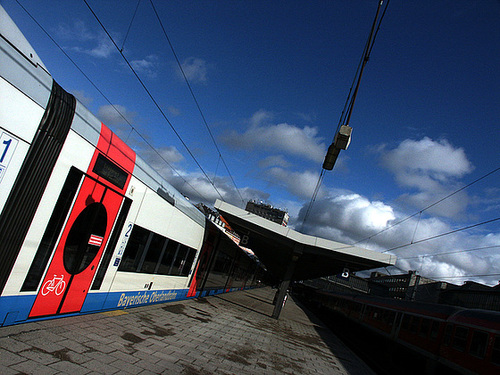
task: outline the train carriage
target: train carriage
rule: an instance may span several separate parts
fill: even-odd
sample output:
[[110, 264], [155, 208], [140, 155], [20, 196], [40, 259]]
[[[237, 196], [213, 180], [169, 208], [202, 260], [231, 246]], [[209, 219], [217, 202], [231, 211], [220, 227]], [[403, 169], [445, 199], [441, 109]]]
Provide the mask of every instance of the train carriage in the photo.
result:
[[364, 340], [367, 332], [374, 334], [373, 339], [379, 347], [370, 349], [384, 355], [385, 360], [400, 366], [400, 360], [404, 357], [404, 364], [409, 372], [435, 374], [447, 373], [492, 375], [500, 373], [500, 312], [475, 309], [467, 309], [453, 306], [406, 301], [373, 296], [344, 294], [319, 290], [305, 284], [298, 284], [293, 291], [312, 307], [319, 310], [324, 309], [329, 319], [336, 320], [328, 313], [334, 311], [351, 322], [359, 335], [357, 343]]

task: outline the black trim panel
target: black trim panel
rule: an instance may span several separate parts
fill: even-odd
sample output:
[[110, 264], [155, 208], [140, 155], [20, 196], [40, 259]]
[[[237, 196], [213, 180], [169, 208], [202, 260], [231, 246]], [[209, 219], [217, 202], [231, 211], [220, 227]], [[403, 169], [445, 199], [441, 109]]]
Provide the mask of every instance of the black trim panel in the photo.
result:
[[0, 254], [0, 293], [2, 292], [19, 253], [55, 165], [70, 129], [75, 112], [76, 102], [74, 96], [68, 93], [54, 81], [50, 97], [39, 127], [5, 205], [0, 220], [0, 243], [2, 247]]

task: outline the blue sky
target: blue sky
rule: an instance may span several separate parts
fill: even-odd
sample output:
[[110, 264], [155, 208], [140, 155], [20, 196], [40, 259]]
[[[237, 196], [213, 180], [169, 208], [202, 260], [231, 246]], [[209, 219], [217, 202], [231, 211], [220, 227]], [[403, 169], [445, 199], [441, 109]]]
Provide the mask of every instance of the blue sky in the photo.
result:
[[[20, 1], [113, 104], [113, 108], [13, 0], [5, 0], [2, 5], [20, 27], [58, 83], [70, 91], [188, 197], [211, 205], [221, 194], [227, 202], [242, 206], [241, 198], [262, 200], [289, 210], [292, 226], [299, 227], [319, 174], [326, 149], [331, 143], [377, 8], [377, 0], [327, 1], [154, 1], [156, 9], [239, 192], [235, 190], [188, 89], [149, 1], [142, 0], [131, 25], [137, 1], [89, 1], [92, 8], [146, 85], [163, 112], [219, 191], [213, 188], [116, 50], [83, 1]], [[351, 146], [342, 152], [333, 171], [327, 173], [304, 232], [379, 251], [389, 251], [401, 257], [397, 264], [402, 270], [417, 269], [422, 275], [459, 284], [469, 279], [495, 285], [500, 279], [500, 220], [447, 235], [443, 234], [500, 217], [500, 170], [419, 214], [421, 210], [500, 167], [498, 147], [500, 114], [500, 1], [449, 0], [412, 2], [391, 0], [366, 68], [350, 124], [353, 129]], [[137, 132], [156, 148], [155, 152], [141, 140]], [[128, 119], [128, 124], [116, 113], [116, 108]]]

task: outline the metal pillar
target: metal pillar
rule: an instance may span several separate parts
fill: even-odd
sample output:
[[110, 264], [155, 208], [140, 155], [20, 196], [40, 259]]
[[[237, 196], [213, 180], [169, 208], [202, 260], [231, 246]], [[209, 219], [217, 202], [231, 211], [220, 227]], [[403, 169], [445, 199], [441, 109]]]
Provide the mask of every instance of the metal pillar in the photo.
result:
[[279, 318], [284, 302], [295, 268], [296, 264], [298, 260], [302, 254], [303, 245], [296, 245], [296, 246], [288, 263], [286, 271], [283, 279], [280, 284], [278, 288], [277, 296], [274, 309], [271, 317], [277, 319]]

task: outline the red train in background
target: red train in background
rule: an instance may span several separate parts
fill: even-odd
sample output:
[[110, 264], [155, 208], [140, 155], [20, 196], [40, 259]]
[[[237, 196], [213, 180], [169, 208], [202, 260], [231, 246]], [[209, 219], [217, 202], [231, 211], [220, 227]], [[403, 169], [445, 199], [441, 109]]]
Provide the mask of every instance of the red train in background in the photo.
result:
[[383, 357], [402, 363], [405, 368], [413, 370], [417, 373], [440, 374], [474, 374], [487, 375], [500, 374], [500, 312], [475, 309], [467, 309], [451, 306], [413, 302], [372, 296], [350, 295], [322, 291], [313, 287], [298, 283], [294, 288], [294, 294], [314, 310], [324, 319], [328, 320], [335, 331], [335, 325], [339, 325], [339, 316], [351, 327], [356, 327], [357, 342], [364, 340], [365, 333], [369, 334], [374, 340], [368, 350], [375, 350], [374, 344]]

